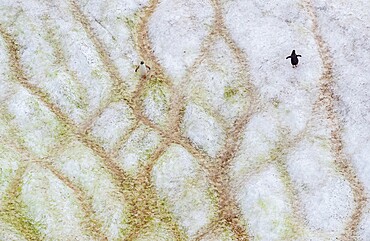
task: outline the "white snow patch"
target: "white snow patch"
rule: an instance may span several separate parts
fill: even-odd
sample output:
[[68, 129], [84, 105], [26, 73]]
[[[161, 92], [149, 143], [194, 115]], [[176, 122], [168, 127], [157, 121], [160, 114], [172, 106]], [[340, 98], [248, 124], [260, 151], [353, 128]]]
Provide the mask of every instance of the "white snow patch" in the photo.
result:
[[207, 186], [205, 177], [200, 172], [200, 168], [195, 159], [184, 149], [182, 147], [173, 145], [166, 152], [158, 161], [153, 170], [153, 180], [160, 195], [168, 201], [172, 211], [190, 236], [195, 234], [199, 229], [208, 223], [212, 215], [210, 214], [211, 208], [211, 203], [207, 195]]
[[340, 174], [336, 172], [331, 153], [329, 148], [324, 141], [318, 141], [310, 142], [306, 140], [301, 142], [295, 150], [288, 155], [288, 170], [294, 183], [296, 184], [297, 190], [304, 206], [305, 215], [311, 228], [318, 231], [322, 231], [332, 236], [337, 236], [342, 232], [347, 220], [351, 214], [353, 207], [353, 200], [352, 191], [348, 183]]
[[42, 103], [33, 96], [31, 96], [26, 90], [22, 89], [11, 97], [8, 104], [8, 112], [15, 117], [11, 122], [17, 126], [24, 142], [24, 145], [37, 155], [40, 157], [46, 156], [49, 150], [59, 143], [57, 139], [61, 131], [61, 127], [54, 114], [49, 111]]
[[194, 104], [191, 103], [187, 105], [183, 121], [183, 126], [185, 134], [197, 145], [204, 149], [210, 156], [215, 157], [220, 149], [223, 145], [225, 137], [224, 131], [221, 127], [212, 116], [208, 115], [202, 108]]
[[242, 70], [243, 66], [239, 66], [232, 55], [231, 51], [223, 39], [218, 38], [210, 48], [210, 54], [199, 64], [194, 72], [190, 75], [191, 83], [189, 92], [193, 100], [202, 103], [206, 103], [211, 106], [216, 112], [220, 114], [230, 123], [232, 123], [241, 111], [246, 108], [249, 100], [247, 86], [246, 87], [247, 76], [241, 76], [240, 73], [244, 71], [248, 73], [247, 69]]
[[104, 110], [104, 111], [94, 124], [91, 133], [94, 137], [98, 138], [103, 144], [106, 149], [111, 149], [114, 145], [120, 138], [120, 137], [126, 133], [128, 129], [134, 122], [134, 117], [132, 111], [126, 103], [121, 102], [117, 103], [114, 103]]
[[235, 177], [235, 181], [237, 182], [251, 171], [255, 166], [260, 164], [269, 159], [271, 150], [275, 147], [277, 140], [278, 142], [279, 135], [275, 118], [267, 112], [263, 112], [254, 116], [250, 121], [244, 132], [243, 139], [240, 149], [235, 158], [233, 162], [232, 173], [231, 177]]
[[126, 171], [137, 174], [138, 169], [139, 165], [145, 163], [153, 153], [159, 144], [161, 139], [158, 133], [143, 126], [141, 126], [134, 131], [128, 140], [123, 146], [120, 150], [119, 153], [118, 159], [120, 163]]
[[[279, 120], [291, 130], [292, 134], [296, 134], [303, 129], [311, 114], [311, 106], [316, 99], [318, 90], [316, 85], [321, 74], [321, 62], [315, 41], [312, 35], [309, 31], [311, 24], [306, 13], [300, 5], [300, 1], [296, 0], [286, 0], [269, 2], [265, 1], [252, 1], [236, 0], [225, 3], [226, 14], [225, 21], [233, 37], [237, 43], [248, 56], [250, 60], [250, 68], [253, 82], [257, 85], [263, 100], [268, 101], [275, 99], [280, 103], [278, 107], [279, 111]], [[291, 53], [292, 49], [296, 49], [297, 53], [302, 55], [298, 68], [293, 69], [289, 61], [285, 59]], [[240, 21], [244, 19], [250, 19], [254, 21]]]
[[209, 1], [200, 0], [162, 0], [149, 21], [149, 33], [155, 54], [159, 59], [161, 63], [177, 84], [183, 76], [187, 68], [191, 66], [195, 59], [199, 55], [202, 40], [205, 38], [212, 23], [213, 11], [212, 7]]
[[290, 231], [290, 227], [288, 225], [292, 217], [292, 211], [285, 193], [285, 189], [283, 184], [275, 167], [270, 167], [269, 169], [255, 176], [245, 185], [241, 189], [237, 194], [240, 201], [240, 204], [243, 215], [247, 218], [248, 225], [251, 235], [257, 240], [263, 240], [267, 241], [276, 240], [280, 240], [284, 237], [285, 233]]
[[21, 10], [18, 5], [19, 5], [19, 2], [17, 1], [0, 0], [0, 20], [3, 24], [4, 23], [11, 21], [14, 21], [15, 18], [17, 18], [17, 16]]

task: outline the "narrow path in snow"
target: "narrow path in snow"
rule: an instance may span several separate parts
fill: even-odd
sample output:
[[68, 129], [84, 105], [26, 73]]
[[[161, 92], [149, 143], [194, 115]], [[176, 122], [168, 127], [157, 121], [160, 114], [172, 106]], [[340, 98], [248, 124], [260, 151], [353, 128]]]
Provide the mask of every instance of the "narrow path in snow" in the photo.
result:
[[344, 231], [341, 237], [341, 240], [352, 240], [356, 235], [361, 218], [362, 215], [366, 206], [367, 200], [364, 188], [364, 186], [359, 179], [351, 162], [344, 152], [343, 148], [342, 129], [340, 121], [335, 109], [336, 96], [333, 89], [335, 84], [333, 69], [333, 60], [328, 46], [321, 34], [317, 17], [313, 6], [311, 0], [304, 0], [304, 6], [312, 21], [312, 32], [314, 36], [323, 65], [323, 72], [319, 81], [320, 89], [319, 98], [314, 106], [316, 111], [322, 106], [325, 108], [326, 116], [330, 124], [331, 132], [331, 148], [335, 158], [335, 163], [339, 171], [348, 182], [349, 182], [352, 189], [355, 203], [354, 209], [349, 221], [347, 223]]

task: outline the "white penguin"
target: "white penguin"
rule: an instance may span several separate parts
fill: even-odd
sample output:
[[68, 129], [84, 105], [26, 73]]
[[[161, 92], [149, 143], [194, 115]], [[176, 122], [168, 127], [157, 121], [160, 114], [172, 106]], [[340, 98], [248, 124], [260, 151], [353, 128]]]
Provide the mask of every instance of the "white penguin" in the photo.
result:
[[150, 71], [150, 67], [146, 65], [145, 65], [144, 61], [141, 61], [140, 65], [135, 69], [135, 71], [136, 73], [139, 69], [140, 71], [140, 73], [141, 77], [146, 78], [148, 71], [149, 69]]

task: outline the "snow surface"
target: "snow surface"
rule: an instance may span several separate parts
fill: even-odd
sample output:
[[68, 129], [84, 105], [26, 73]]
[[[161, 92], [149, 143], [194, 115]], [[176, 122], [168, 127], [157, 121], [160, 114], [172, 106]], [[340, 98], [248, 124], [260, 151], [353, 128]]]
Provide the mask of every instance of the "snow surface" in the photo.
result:
[[241, 202], [241, 207], [243, 214], [247, 217], [252, 217], [249, 222], [251, 234], [255, 237], [256, 240], [281, 240], [285, 238], [292, 238], [286, 233], [292, 232], [285, 226], [291, 217], [291, 210], [287, 198], [284, 193], [284, 187], [275, 168], [270, 168], [250, 180], [250, 185], [246, 184], [242, 191], [238, 194]]
[[166, 69], [167, 73], [172, 77], [175, 83], [178, 83], [184, 75], [187, 68], [191, 66], [200, 53], [200, 45], [209, 30], [212, 21], [213, 11], [209, 1], [200, 0], [177, 1], [169, 0], [165, 0], [160, 2], [158, 7], [150, 19], [149, 32], [153, 45], [153, 49], [160, 61]]
[[133, 125], [133, 120], [134, 118], [131, 110], [125, 103], [121, 102], [119, 103], [114, 103], [110, 106], [106, 108], [102, 114], [96, 121], [93, 125], [91, 132], [93, 136], [101, 141], [104, 147], [108, 149], [112, 149], [113, 145], [119, 140], [119, 138], [127, 132], [129, 127]]
[[[350, 232], [352, 240], [370, 241], [370, 41], [370, 1], [299, 0], [248, 1], [242, 0], [160, 0], [153, 10], [145, 11], [158, 1], [140, 0], [67, 0], [34, 0], [22, 1], [0, 0], [0, 54], [0, 240], [26, 240], [26, 231], [18, 226], [24, 219], [47, 240], [94, 240], [93, 233], [86, 229], [86, 210], [79, 199], [91, 205], [92, 216], [101, 226], [97, 231], [111, 241], [135, 236], [135, 240], [206, 240], [213, 241], [242, 239], [229, 222], [220, 219], [221, 208], [210, 176], [224, 175], [222, 186], [228, 187], [240, 215], [236, 217], [251, 240], [293, 240], [306, 241], [337, 240]], [[333, 106], [339, 121], [339, 130], [344, 154], [364, 189], [363, 196], [366, 204], [357, 217], [353, 217], [356, 205], [355, 192], [348, 179], [338, 165], [333, 147], [333, 123], [319, 98], [321, 76], [324, 70], [323, 58], [329, 58], [333, 66]], [[144, 209], [150, 218], [136, 217], [128, 196], [137, 190], [120, 190], [124, 177], [135, 179], [143, 173], [151, 178], [150, 188], [157, 194], [149, 198], [138, 193], [140, 205], [163, 204], [168, 210], [172, 220], [153, 215], [150, 209]], [[152, 67], [156, 61], [165, 72], [157, 78], [142, 80], [133, 70], [142, 59]], [[182, 94], [180, 133], [171, 133], [171, 94]], [[25, 216], [14, 217], [15, 223], [7, 219], [4, 205], [13, 191], [8, 189], [14, 183], [19, 185], [20, 196], [13, 201], [20, 204], [15, 211]], [[228, 132], [237, 119], [257, 104], [256, 111], [237, 133]], [[148, 22], [146, 28], [149, 46], [140, 46], [136, 40], [146, 37], [137, 31], [145, 13]], [[112, 68], [116, 71], [113, 75], [123, 83], [126, 100], [116, 99]], [[222, 160], [222, 169], [207, 169], [208, 164], [215, 167], [227, 148], [237, 147], [230, 160]], [[302, 57], [297, 68], [292, 68], [287, 57], [294, 48]], [[18, 48], [19, 59], [10, 58], [9, 41], [5, 32], [9, 34]], [[316, 34], [312, 29], [314, 22], [305, 5], [307, 1], [312, 3], [318, 26]], [[140, 114], [132, 107], [138, 103], [130, 99], [140, 85]], [[58, 172], [60, 177], [43, 166], [45, 161]], [[153, 161], [153, 155], [164, 144], [164, 151]], [[16, 176], [21, 166], [27, 167], [23, 176]], [[159, 78], [167, 78], [173, 85], [166, 82], [155, 83]], [[74, 10], [73, 3], [80, 7], [81, 13]], [[240, 139], [234, 144], [232, 135], [237, 135]], [[88, 27], [84, 21], [78, 14], [85, 14]], [[329, 53], [319, 53], [326, 46]], [[151, 72], [155, 75], [160, 71], [154, 68]], [[18, 63], [22, 70], [14, 70]]]
[[209, 115], [200, 107], [194, 104], [190, 103], [187, 107], [185, 111], [184, 120], [184, 131], [187, 136], [197, 145], [206, 150], [210, 156], [215, 157], [223, 144], [225, 136], [224, 132], [217, 122], [213, 117]]
[[341, 176], [336, 173], [333, 163], [333, 158], [325, 145], [322, 141], [303, 141], [298, 146], [296, 150], [292, 151], [288, 158], [288, 169], [291, 174], [293, 181], [297, 184], [298, 193], [302, 202], [304, 212], [310, 227], [317, 231], [325, 232], [330, 237], [338, 236], [343, 228], [346, 219], [350, 215], [353, 204], [353, 199], [351, 189], [347, 181], [343, 180]]

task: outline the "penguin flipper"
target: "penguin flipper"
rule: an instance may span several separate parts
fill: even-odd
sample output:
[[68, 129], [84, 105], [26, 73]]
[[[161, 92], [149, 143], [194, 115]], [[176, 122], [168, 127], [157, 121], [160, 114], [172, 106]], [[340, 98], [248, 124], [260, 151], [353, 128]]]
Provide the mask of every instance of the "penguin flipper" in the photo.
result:
[[137, 72], [140, 66], [136, 66], [138, 67], [135, 69], [135, 72]]
[[290, 57], [292, 56], [288, 56], [288, 57], [285, 58], [287, 59], [292, 58]]
[[301, 55], [297, 55], [297, 57], [303, 57]]
[[152, 69], [150, 67], [146, 65], [146, 67], [150, 70]]

